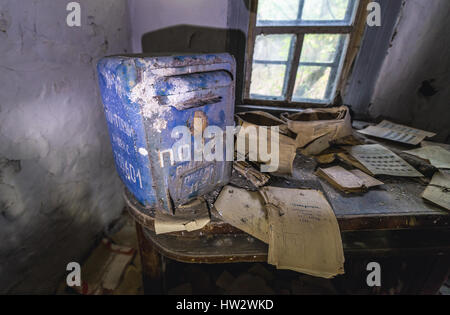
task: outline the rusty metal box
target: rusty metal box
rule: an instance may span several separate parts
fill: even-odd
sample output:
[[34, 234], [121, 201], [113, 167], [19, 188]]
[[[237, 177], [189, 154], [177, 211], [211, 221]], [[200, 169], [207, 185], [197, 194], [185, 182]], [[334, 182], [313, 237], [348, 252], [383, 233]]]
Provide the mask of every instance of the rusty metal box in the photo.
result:
[[[221, 129], [226, 137], [226, 126], [234, 126], [234, 92], [235, 60], [228, 54], [210, 54], [206, 55], [172, 56], [116, 56], [103, 58], [98, 64], [99, 83], [117, 170], [120, 177], [126, 186], [143, 205], [172, 213], [175, 207], [226, 184], [231, 176], [232, 161], [227, 161], [226, 157], [207, 161], [195, 159], [194, 121], [201, 121], [202, 132], [210, 125]], [[183, 126], [192, 132], [181, 141], [179, 130], [183, 130]], [[201, 142], [204, 147], [208, 142], [208, 138], [202, 137]], [[223, 141], [223, 153], [226, 149], [226, 141]]]

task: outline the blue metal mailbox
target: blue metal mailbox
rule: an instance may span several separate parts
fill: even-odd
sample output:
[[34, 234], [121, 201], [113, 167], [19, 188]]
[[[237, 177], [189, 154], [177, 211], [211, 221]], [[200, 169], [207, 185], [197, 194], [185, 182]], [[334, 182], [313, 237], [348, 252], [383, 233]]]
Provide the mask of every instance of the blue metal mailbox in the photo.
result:
[[[228, 54], [201, 55], [156, 57], [132, 56], [116, 56], [104, 58], [98, 62], [99, 83], [117, 169], [120, 177], [126, 186], [142, 204], [172, 213], [175, 207], [226, 184], [231, 176], [232, 161], [225, 161], [226, 141], [223, 141], [223, 159], [202, 159], [194, 158], [200, 149], [208, 145], [208, 137], [198, 138], [208, 126], [220, 127], [226, 139], [226, 126], [234, 126], [234, 92], [235, 60]], [[180, 131], [190, 131], [187, 138]]]

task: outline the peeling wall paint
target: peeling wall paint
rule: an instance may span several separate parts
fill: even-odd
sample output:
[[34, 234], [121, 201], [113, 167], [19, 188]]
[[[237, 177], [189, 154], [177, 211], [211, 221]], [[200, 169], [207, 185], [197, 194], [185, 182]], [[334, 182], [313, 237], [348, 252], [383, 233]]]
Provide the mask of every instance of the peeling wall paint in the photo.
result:
[[450, 57], [450, 25], [447, 20], [450, 15], [450, 1], [446, 0], [420, 1], [416, 0], [405, 0], [403, 9], [376, 83], [369, 112], [373, 118], [383, 117], [418, 128], [438, 133], [437, 137], [432, 140], [450, 143]]
[[66, 273], [66, 264], [72, 261], [80, 261], [98, 235], [122, 210], [121, 184], [115, 170], [111, 148], [97, 83], [95, 66], [99, 58], [105, 55], [127, 52], [128, 46], [127, 2], [123, 0], [77, 0], [81, 4], [82, 26], [69, 28], [66, 23], [66, 1], [42, 0], [38, 1], [18, 0], [1, 0], [0, 6], [0, 235], [0, 293], [50, 293]]

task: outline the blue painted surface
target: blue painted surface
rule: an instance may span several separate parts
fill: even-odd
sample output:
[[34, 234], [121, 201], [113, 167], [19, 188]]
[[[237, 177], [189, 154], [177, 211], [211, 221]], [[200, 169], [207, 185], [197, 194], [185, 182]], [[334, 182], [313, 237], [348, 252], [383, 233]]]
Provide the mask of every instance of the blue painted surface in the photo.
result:
[[[124, 56], [107, 57], [98, 62], [99, 83], [117, 169], [120, 177], [126, 186], [142, 204], [171, 213], [174, 207], [182, 204], [197, 196], [201, 196], [227, 183], [231, 175], [232, 162], [220, 161], [206, 162], [171, 161], [169, 157], [160, 161], [161, 152], [173, 148], [180, 138], [172, 138], [172, 130], [178, 126], [192, 126], [194, 117], [205, 117], [209, 126], [218, 126], [224, 131], [227, 126], [234, 126], [234, 86], [235, 64], [234, 59], [228, 54], [209, 55], [156, 57]], [[164, 128], [155, 128], [160, 122], [164, 122]], [[144, 92], [135, 97], [136, 88]], [[194, 148], [192, 144], [190, 156], [194, 156]], [[194, 143], [193, 134], [190, 140]], [[224, 156], [226, 151], [224, 142]]]

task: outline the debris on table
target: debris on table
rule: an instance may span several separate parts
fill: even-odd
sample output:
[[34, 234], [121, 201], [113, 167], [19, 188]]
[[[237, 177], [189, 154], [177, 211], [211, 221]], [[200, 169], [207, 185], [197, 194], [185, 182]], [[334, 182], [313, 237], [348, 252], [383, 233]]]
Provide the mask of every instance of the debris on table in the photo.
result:
[[388, 139], [389, 140], [409, 144], [416, 145], [422, 142], [425, 138], [432, 137], [436, 135], [435, 133], [429, 132], [414, 128], [390, 122], [391, 121], [384, 120], [379, 124], [375, 126], [370, 126], [364, 129], [358, 131], [359, 133], [380, 138]]
[[373, 144], [369, 145], [361, 145], [348, 148], [349, 155], [351, 155], [367, 168], [373, 175], [377, 175], [381, 174], [394, 176], [415, 177], [419, 177], [424, 176], [413, 167], [397, 155], [390, 150], [383, 146], [378, 144]]
[[269, 186], [260, 189], [265, 199], [269, 220], [269, 244], [268, 263], [274, 265], [279, 269], [288, 269], [319, 277], [330, 278], [344, 273], [344, 257], [341, 237], [339, 227], [334, 212], [321, 191], [280, 188]]
[[269, 175], [261, 173], [250, 165], [248, 162], [244, 161], [235, 161], [233, 164], [233, 168], [242, 175], [250, 181], [253, 185], [257, 187], [261, 187], [263, 186], [269, 181], [270, 177]]
[[268, 244], [268, 224], [266, 211], [264, 207], [264, 202], [259, 192], [252, 192], [242, 189], [230, 186], [225, 186], [216, 201], [214, 206], [223, 220], [224, 221], [238, 228], [260, 240]]
[[408, 154], [416, 156], [422, 159], [427, 160], [430, 164], [439, 169], [450, 169], [450, 151], [447, 150], [440, 146], [432, 145], [427, 145], [413, 150], [403, 151]]
[[157, 211], [155, 217], [155, 230], [156, 234], [161, 234], [180, 231], [194, 231], [202, 228], [211, 221], [206, 201], [200, 197], [187, 204], [177, 207], [175, 215], [170, 215]]
[[317, 163], [322, 164], [329, 164], [335, 161], [336, 157], [336, 153], [328, 153], [324, 154], [318, 155], [314, 157], [317, 162]]
[[324, 179], [330, 183], [334, 187], [346, 193], [365, 192], [368, 188], [384, 184], [382, 182], [376, 179], [357, 169], [352, 170], [348, 171], [340, 166], [334, 166], [329, 168], [319, 168], [316, 173], [320, 177]]
[[423, 193], [422, 196], [423, 198], [448, 210], [450, 210], [450, 172], [446, 172], [438, 171], [433, 177], [430, 183]]

